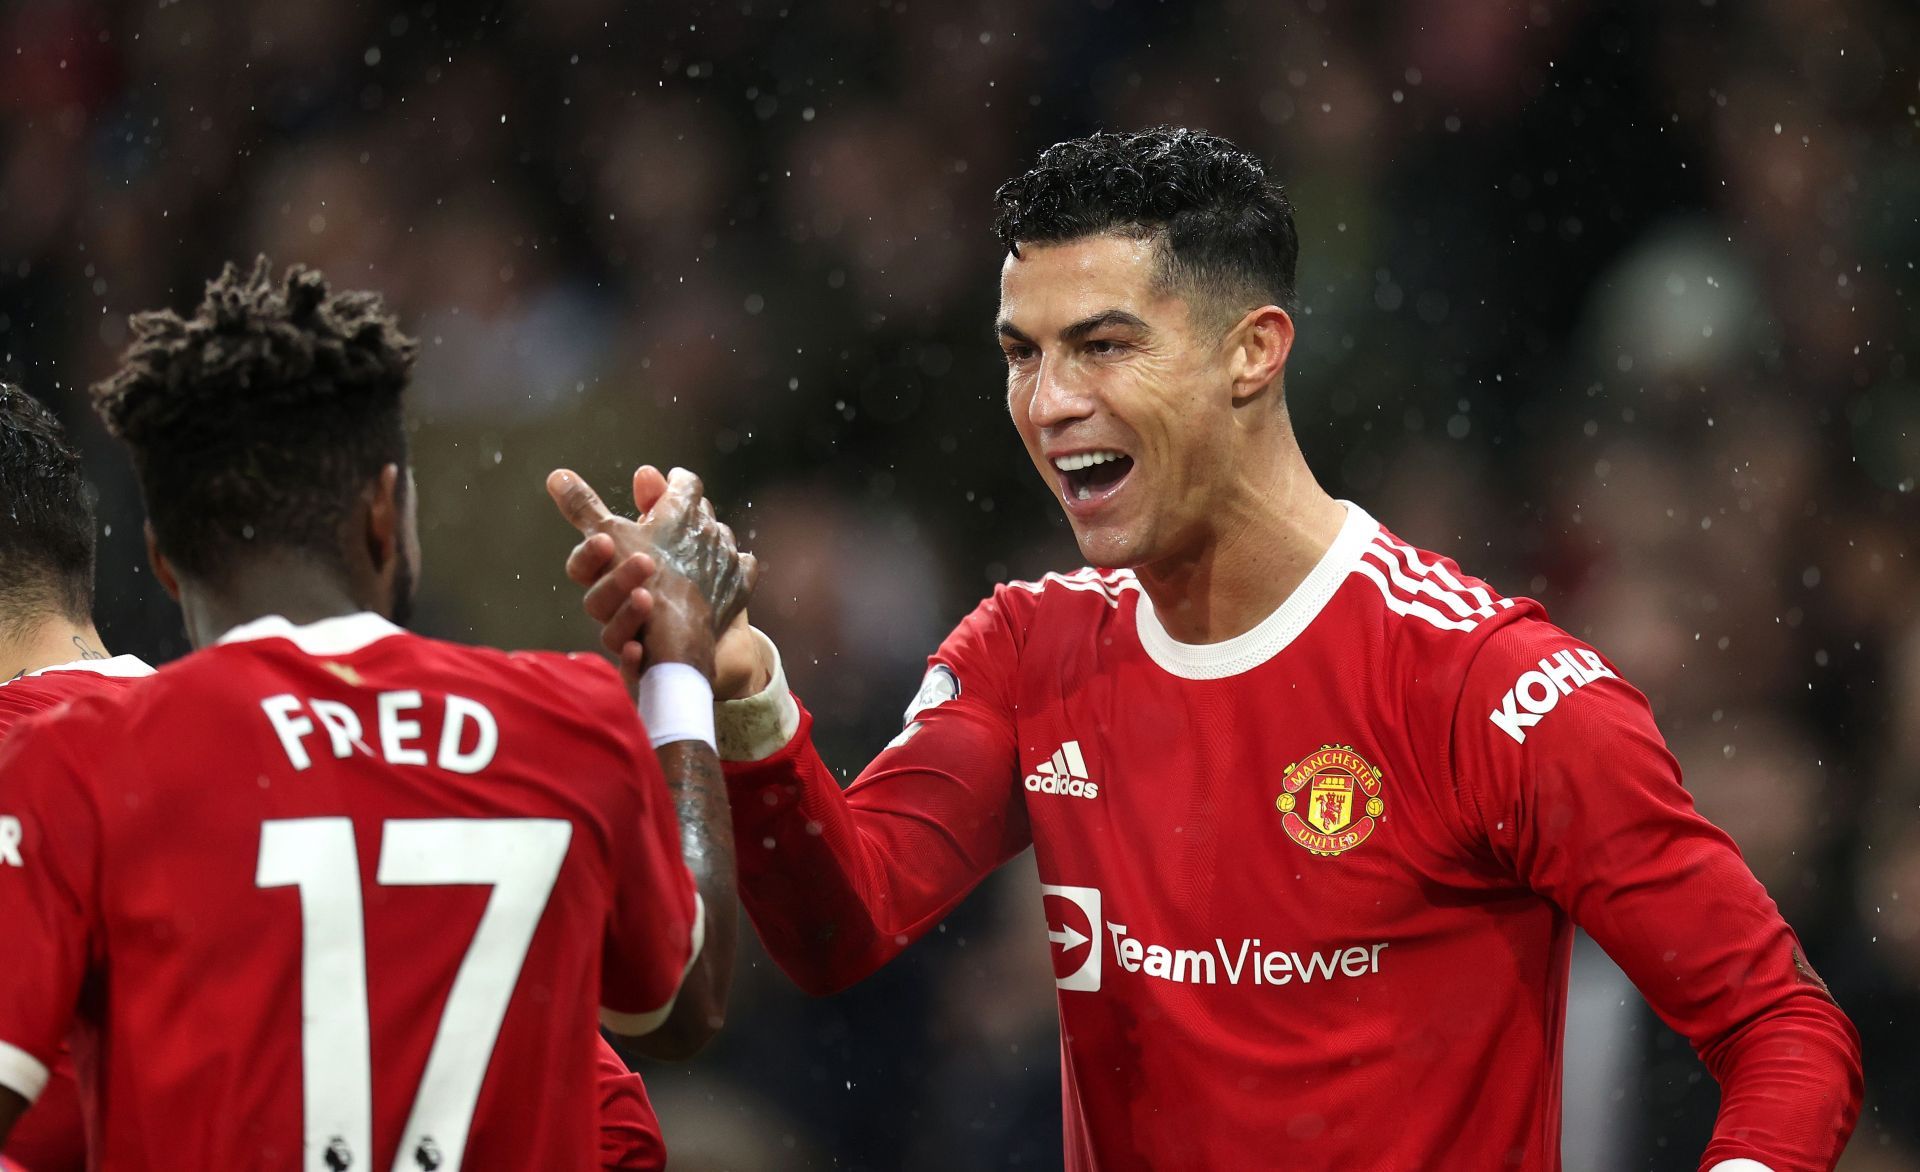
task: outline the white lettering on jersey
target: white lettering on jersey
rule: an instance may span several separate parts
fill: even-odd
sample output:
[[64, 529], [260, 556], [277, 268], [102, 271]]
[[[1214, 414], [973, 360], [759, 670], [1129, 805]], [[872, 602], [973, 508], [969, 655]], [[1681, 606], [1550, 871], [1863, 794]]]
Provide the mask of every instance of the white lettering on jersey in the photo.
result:
[[[450, 693], [446, 698], [446, 713], [439, 744], [438, 760], [441, 767], [453, 772], [472, 774], [484, 769], [492, 760], [498, 744], [497, 726], [490, 712], [481, 704]], [[474, 747], [464, 752], [460, 749], [465, 727], [470, 724], [474, 727], [476, 736]]]
[[22, 823], [15, 816], [0, 816], [0, 865], [24, 868], [24, 862], [19, 849], [24, 837]]
[[[380, 757], [394, 765], [435, 765], [452, 773], [475, 774], [489, 766], [498, 750], [499, 734], [496, 718], [482, 703], [449, 693], [440, 706], [436, 754], [430, 759], [425, 746], [430, 739], [421, 720], [403, 718], [402, 714], [421, 713], [430, 723], [435, 715], [417, 690], [377, 693], [374, 703]], [[365, 739], [363, 716], [346, 702], [322, 699], [303, 700], [288, 693], [262, 698], [260, 705], [295, 770], [304, 771], [313, 765], [313, 751], [307, 743], [324, 729], [326, 751], [335, 759], [346, 759], [356, 753], [371, 757], [376, 755]]]
[[1024, 783], [1026, 789], [1032, 792], [1095, 799], [1099, 793], [1098, 783], [1092, 781], [1078, 741], [1066, 741], [1052, 756], [1050, 760], [1041, 762], [1033, 773], [1026, 776]]
[[1569, 649], [1540, 660], [1537, 669], [1524, 672], [1506, 692], [1499, 707], [1490, 713], [1491, 722], [1518, 743], [1525, 743], [1528, 730], [1555, 708], [1563, 696], [1598, 679], [1616, 677], [1595, 652], [1588, 649]]
[[302, 706], [300, 699], [289, 694], [279, 694], [262, 699], [260, 704], [281, 742], [283, 749], [296, 770], [304, 770], [310, 767], [311, 759], [303, 744], [303, 739], [314, 732], [313, 722], [299, 713]]
[[408, 746], [404, 741], [419, 739], [422, 727], [418, 721], [401, 719], [400, 713], [415, 711], [422, 707], [422, 694], [415, 690], [379, 693], [376, 701], [378, 714], [382, 755], [393, 764], [422, 765], [428, 763], [424, 750]]
[[1055, 959], [1073, 964], [1077, 950], [1085, 946], [1087, 952], [1069, 972], [1061, 974], [1056, 963], [1056, 984], [1061, 990], [1098, 991], [1102, 988], [1103, 933], [1118, 971], [1175, 983], [1274, 986], [1370, 976], [1380, 973], [1381, 955], [1390, 945], [1384, 942], [1303, 952], [1265, 947], [1260, 938], [1241, 938], [1234, 942], [1215, 936], [1211, 948], [1189, 949], [1142, 941], [1126, 924], [1103, 920], [1102, 895], [1098, 888], [1042, 884], [1043, 897], [1058, 897], [1067, 907], [1046, 903], [1049, 942], [1060, 947]]
[[1364, 946], [1350, 946], [1306, 953], [1264, 948], [1260, 938], [1241, 938], [1234, 947], [1221, 937], [1214, 938], [1212, 950], [1179, 949], [1159, 944], [1145, 944], [1129, 935], [1127, 925], [1107, 922], [1116, 962], [1123, 970], [1177, 983], [1216, 984], [1223, 975], [1226, 984], [1285, 985], [1297, 979], [1303, 984], [1340, 977], [1357, 977], [1379, 973], [1380, 953], [1390, 946], [1385, 942]]

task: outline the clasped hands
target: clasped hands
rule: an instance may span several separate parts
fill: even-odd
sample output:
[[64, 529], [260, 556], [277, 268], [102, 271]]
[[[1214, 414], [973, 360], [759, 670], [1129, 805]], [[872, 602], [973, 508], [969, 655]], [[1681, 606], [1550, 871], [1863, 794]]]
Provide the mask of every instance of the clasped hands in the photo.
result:
[[760, 568], [752, 554], [739, 551], [733, 531], [718, 518], [698, 476], [678, 467], [665, 476], [649, 464], [634, 473], [632, 489], [637, 520], [614, 515], [581, 476], [567, 469], [555, 470], [547, 479], [548, 491], [562, 515], [582, 536], [565, 563], [569, 579], [584, 589], [583, 607], [601, 627], [602, 646], [618, 660], [623, 676], [633, 684], [647, 665], [665, 662], [686, 662], [709, 676], [718, 700], [750, 695], [766, 685], [767, 675], [747, 626], [747, 608]]

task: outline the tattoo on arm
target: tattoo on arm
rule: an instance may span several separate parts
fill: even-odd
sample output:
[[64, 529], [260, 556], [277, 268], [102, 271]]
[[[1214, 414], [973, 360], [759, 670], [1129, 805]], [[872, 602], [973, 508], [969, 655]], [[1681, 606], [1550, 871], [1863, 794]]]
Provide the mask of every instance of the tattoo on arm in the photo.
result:
[[682, 1004], [707, 1019], [693, 1026], [704, 1040], [725, 1016], [735, 961], [738, 911], [733, 833], [725, 781], [715, 749], [698, 740], [684, 740], [660, 746], [656, 753], [675, 803], [681, 829], [683, 858], [694, 878], [704, 906], [706, 927], [703, 949], [682, 990]]
[[669, 742], [656, 752], [674, 799], [682, 833], [682, 853], [711, 912], [716, 910], [717, 899], [732, 907], [735, 879], [732, 823], [724, 778], [716, 752], [699, 740]]

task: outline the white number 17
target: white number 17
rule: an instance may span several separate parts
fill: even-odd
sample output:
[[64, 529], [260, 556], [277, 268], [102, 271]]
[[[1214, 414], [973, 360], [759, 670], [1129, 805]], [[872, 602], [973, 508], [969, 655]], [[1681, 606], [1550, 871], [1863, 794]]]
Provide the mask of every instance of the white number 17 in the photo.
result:
[[[573, 827], [568, 821], [525, 819], [386, 820], [376, 881], [385, 886], [488, 885], [493, 889], [465, 957], [458, 967], [395, 1158], [393, 1172], [459, 1172], [483, 1078], [524, 960], [566, 855]], [[256, 882], [260, 888], [298, 887], [303, 929], [302, 989], [303, 1167], [307, 1172], [363, 1172], [372, 1162], [372, 1084], [363, 908], [357, 847], [351, 820], [340, 816], [263, 822]]]

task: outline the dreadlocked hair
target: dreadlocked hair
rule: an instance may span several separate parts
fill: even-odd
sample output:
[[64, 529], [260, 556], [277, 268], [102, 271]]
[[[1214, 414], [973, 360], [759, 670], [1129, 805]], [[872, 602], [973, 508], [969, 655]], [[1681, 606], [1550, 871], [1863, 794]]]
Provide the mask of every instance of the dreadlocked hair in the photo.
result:
[[0, 382], [0, 524], [0, 634], [17, 635], [54, 615], [79, 623], [88, 620], [93, 602], [96, 533], [94, 496], [83, 476], [81, 455], [69, 442], [64, 428], [50, 410], [19, 387]]
[[1042, 152], [1031, 170], [1004, 183], [996, 192], [995, 234], [1015, 257], [1021, 245], [1061, 243], [1108, 233], [1159, 242], [1162, 284], [1235, 318], [1247, 309], [1270, 303], [1292, 310], [1299, 244], [1291, 203], [1258, 158], [1225, 139], [1188, 128], [1158, 127], [1134, 132], [1103, 132], [1055, 144]]
[[250, 550], [291, 549], [343, 561], [342, 527], [357, 496], [390, 463], [404, 465], [408, 456], [400, 402], [417, 350], [374, 292], [331, 292], [321, 273], [295, 265], [277, 285], [263, 255], [247, 273], [228, 263], [189, 319], [168, 310], [136, 314], [129, 320], [133, 339], [116, 374], [91, 388], [95, 407], [108, 430], [130, 447], [159, 547], [183, 572], [217, 584]]

